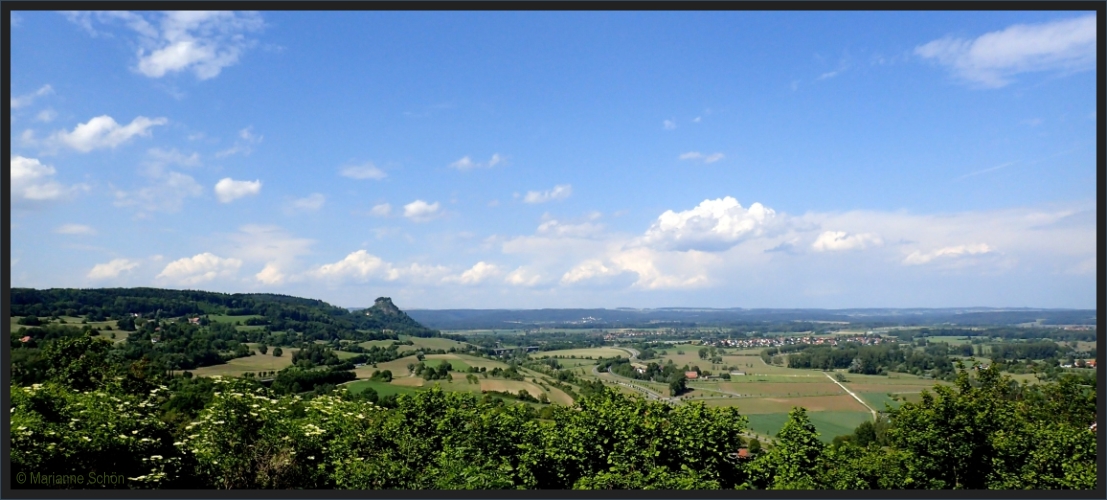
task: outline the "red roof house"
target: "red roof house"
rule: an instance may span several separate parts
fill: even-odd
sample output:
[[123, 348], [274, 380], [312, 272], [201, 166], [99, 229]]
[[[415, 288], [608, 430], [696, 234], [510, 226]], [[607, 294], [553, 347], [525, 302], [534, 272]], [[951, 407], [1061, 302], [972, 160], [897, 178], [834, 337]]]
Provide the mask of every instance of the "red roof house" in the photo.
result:
[[692, 380], [697, 379], [699, 375], [698, 372], [694, 371], [688, 371], [686, 372], [685, 373], [685, 377], [688, 379]]

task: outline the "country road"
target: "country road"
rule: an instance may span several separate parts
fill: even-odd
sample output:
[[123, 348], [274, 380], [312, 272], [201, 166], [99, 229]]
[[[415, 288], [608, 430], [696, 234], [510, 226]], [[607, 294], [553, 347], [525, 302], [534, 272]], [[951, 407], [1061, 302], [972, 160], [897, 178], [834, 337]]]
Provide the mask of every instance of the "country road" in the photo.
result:
[[878, 418], [878, 412], [861, 399], [858, 395], [851, 391], [847, 388], [835, 378], [828, 373], [824, 373], [829, 379], [840, 387], [851, 396], [870, 411], [873, 417], [874, 422], [876, 422]]

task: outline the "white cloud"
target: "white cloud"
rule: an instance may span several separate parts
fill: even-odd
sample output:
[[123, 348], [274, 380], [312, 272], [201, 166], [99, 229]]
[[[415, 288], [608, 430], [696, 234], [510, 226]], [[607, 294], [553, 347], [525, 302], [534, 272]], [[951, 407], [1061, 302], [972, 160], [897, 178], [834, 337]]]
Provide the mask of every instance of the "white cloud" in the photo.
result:
[[90, 226], [78, 224], [63, 224], [54, 230], [55, 233], [69, 235], [93, 235], [97, 234], [96, 230]]
[[232, 277], [242, 265], [242, 261], [234, 258], [221, 258], [209, 252], [205, 252], [189, 258], [183, 258], [169, 263], [155, 278], [168, 280], [179, 284], [190, 285], [211, 281], [218, 277]]
[[372, 207], [370, 211], [370, 215], [378, 217], [385, 217], [391, 215], [392, 208], [389, 203], [381, 203], [383, 204], [378, 204]]
[[199, 153], [195, 153], [188, 155], [179, 152], [176, 148], [167, 150], [162, 148], [154, 147], [146, 150], [146, 166], [156, 168], [163, 168], [172, 165], [178, 165], [184, 167], [194, 167], [200, 164], [200, 157]]
[[191, 176], [173, 171], [165, 172], [155, 167], [145, 174], [151, 181], [148, 185], [137, 190], [129, 192], [121, 190], [114, 190], [115, 201], [114, 205], [119, 207], [136, 206], [143, 212], [161, 211], [171, 213], [180, 211], [186, 198], [200, 196], [203, 191], [202, 186], [194, 180]]
[[123, 11], [104, 11], [100, 12], [65, 12], [66, 17], [72, 22], [81, 26], [94, 36], [102, 35], [94, 27], [93, 21], [107, 24], [120, 22], [138, 35], [138, 45], [136, 70], [145, 76], [159, 78], [172, 73], [191, 71], [199, 81], [217, 77], [223, 69], [236, 64], [244, 52], [257, 43], [246, 34], [262, 30], [264, 24], [259, 14], [254, 12], [206, 11], [189, 11], [142, 14]]
[[314, 193], [304, 198], [300, 198], [292, 201], [289, 208], [293, 212], [298, 212], [317, 211], [325, 204], [326, 198], [322, 193]]
[[573, 284], [589, 280], [600, 277], [605, 277], [620, 274], [621, 270], [606, 266], [601, 260], [595, 259], [591, 259], [579, 264], [563, 275], [560, 281], [563, 285]]
[[86, 276], [90, 279], [99, 280], [119, 277], [121, 273], [131, 270], [141, 265], [137, 262], [126, 259], [115, 259], [107, 263], [95, 265]]
[[523, 200], [526, 203], [535, 204], [558, 200], [563, 200], [571, 196], [572, 192], [572, 186], [568, 184], [563, 185], [556, 185], [553, 189], [542, 192], [538, 191], [528, 191]]
[[215, 185], [214, 190], [220, 202], [225, 203], [229, 203], [237, 199], [247, 196], [251, 196], [259, 194], [262, 186], [261, 180], [249, 181], [237, 181], [230, 178], [224, 178]]
[[999, 31], [990, 32], [972, 40], [947, 36], [916, 47], [915, 54], [925, 59], [933, 60], [946, 67], [957, 77], [973, 84], [990, 88], [1002, 87], [1010, 83], [1014, 76], [1022, 73], [1042, 71], [1074, 72], [1094, 69], [1096, 64], [1096, 15], [1092, 14], [1082, 17], [1030, 25], [1014, 25]]
[[954, 258], [966, 256], [987, 254], [995, 251], [987, 244], [980, 243], [978, 244], [960, 245], [941, 248], [930, 252], [915, 251], [908, 255], [902, 262], [907, 265], [920, 265], [928, 263], [935, 259], [944, 258]]
[[537, 227], [537, 234], [548, 235], [558, 237], [586, 237], [602, 233], [604, 225], [589, 222], [585, 222], [578, 224], [569, 224], [550, 219], [544, 222]]
[[663, 123], [663, 128], [666, 130], [672, 130], [676, 128], [677, 126], [675, 122], [671, 120], [664, 120]]
[[469, 285], [478, 284], [494, 277], [498, 276], [503, 273], [498, 266], [481, 261], [457, 276], [448, 277], [443, 281], [456, 282], [465, 285]]
[[878, 246], [884, 244], [880, 237], [871, 233], [853, 234], [849, 234], [843, 231], [826, 231], [821, 233], [812, 245], [813, 249], [818, 252], [829, 251], [839, 251], [860, 249], [864, 249], [868, 246]]
[[693, 151], [679, 155], [679, 160], [696, 160], [701, 161], [706, 164], [714, 163], [725, 158], [724, 154], [719, 152], [708, 155]]
[[344, 278], [349, 277], [366, 278], [387, 273], [391, 266], [377, 256], [370, 254], [365, 250], [359, 250], [349, 254], [342, 260], [335, 263], [322, 265], [312, 272], [315, 276], [327, 278]]
[[41, 97], [47, 95], [52, 94], [53, 92], [52, 86], [47, 84], [40, 88], [34, 92], [11, 98], [10, 101], [10, 108], [15, 109], [25, 107], [31, 105], [37, 97]]
[[283, 283], [286, 277], [275, 263], [269, 263], [260, 272], [255, 275], [256, 280], [268, 285], [275, 285]]
[[221, 158], [240, 153], [248, 156], [252, 151], [252, 146], [264, 141], [264, 136], [252, 132], [252, 126], [246, 128], [242, 129], [238, 132], [238, 137], [232, 147], [215, 153], [215, 157]]
[[435, 202], [430, 205], [422, 200], [416, 200], [404, 206], [404, 216], [416, 222], [426, 222], [440, 215], [440, 206], [439, 202]]
[[55, 167], [42, 164], [38, 159], [19, 156], [14, 156], [10, 158], [12, 204], [21, 206], [44, 202], [64, 200], [80, 190], [87, 189], [86, 185], [66, 186], [52, 179], [56, 173]]
[[694, 123], [699, 123], [702, 121], [702, 117], [698, 116], [691, 121]]
[[646, 232], [642, 242], [646, 244], [672, 250], [686, 250], [693, 249], [709, 251], [730, 248], [745, 238], [763, 234], [767, 227], [774, 222], [776, 214], [774, 210], [765, 207], [759, 203], [754, 203], [747, 209], [743, 208], [736, 199], [729, 196], [721, 199], [706, 200], [691, 210], [676, 212], [669, 210], [660, 215]]
[[86, 123], [78, 124], [72, 132], [62, 130], [54, 133], [52, 139], [55, 143], [67, 146], [82, 152], [89, 152], [95, 149], [114, 148], [128, 141], [137, 136], [149, 137], [151, 133], [150, 128], [155, 126], [164, 125], [169, 121], [165, 118], [156, 118], [152, 119], [142, 116], [136, 117], [129, 125], [121, 126], [111, 117], [107, 115], [102, 115], [91, 119]]
[[449, 167], [462, 171], [466, 171], [478, 168], [491, 168], [501, 163], [505, 162], [505, 158], [495, 152], [487, 163], [474, 162], [468, 155], [450, 164]]
[[368, 179], [379, 180], [384, 178], [388, 175], [384, 171], [375, 166], [372, 162], [370, 162], [363, 165], [357, 166], [349, 166], [344, 168], [340, 171], [340, 175], [350, 178], [361, 180]]
[[539, 284], [542, 280], [542, 276], [522, 266], [516, 269], [507, 275], [504, 281], [509, 284], [515, 286], [531, 287]]
[[54, 120], [57, 116], [57, 112], [52, 109], [46, 109], [41, 111], [36, 115], [35, 120], [41, 122], [48, 123]]

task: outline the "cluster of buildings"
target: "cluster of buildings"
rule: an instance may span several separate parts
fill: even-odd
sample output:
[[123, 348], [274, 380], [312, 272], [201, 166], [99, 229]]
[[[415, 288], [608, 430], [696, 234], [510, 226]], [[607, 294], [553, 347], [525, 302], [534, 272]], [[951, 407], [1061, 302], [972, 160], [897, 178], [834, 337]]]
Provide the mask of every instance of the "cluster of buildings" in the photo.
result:
[[828, 337], [776, 337], [728, 339], [705, 341], [704, 345], [720, 347], [727, 347], [745, 349], [756, 349], [801, 344], [835, 346], [846, 343], [854, 343], [862, 345], [876, 345], [895, 341], [895, 339], [872, 335], [844, 336]]

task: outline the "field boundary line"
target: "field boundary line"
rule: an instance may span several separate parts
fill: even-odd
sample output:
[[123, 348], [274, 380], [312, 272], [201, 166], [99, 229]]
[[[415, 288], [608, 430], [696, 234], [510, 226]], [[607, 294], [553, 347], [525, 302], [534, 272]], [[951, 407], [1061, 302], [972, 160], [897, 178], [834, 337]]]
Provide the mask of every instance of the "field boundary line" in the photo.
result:
[[861, 399], [859, 396], [847, 388], [840, 382], [828, 373], [824, 372], [824, 373], [829, 379], [840, 387], [851, 396], [870, 411], [873, 417], [874, 422], [876, 422], [878, 418], [878, 412]]

